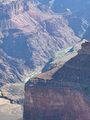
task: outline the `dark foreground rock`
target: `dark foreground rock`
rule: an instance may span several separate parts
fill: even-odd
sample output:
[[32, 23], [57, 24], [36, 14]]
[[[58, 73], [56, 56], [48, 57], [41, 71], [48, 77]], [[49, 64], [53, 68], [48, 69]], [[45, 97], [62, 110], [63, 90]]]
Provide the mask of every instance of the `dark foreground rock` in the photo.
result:
[[[35, 89], [30, 89], [31, 97], [30, 95], [28, 97], [26, 102], [24, 116], [24, 120], [90, 120], [90, 108], [86, 102], [85, 103], [84, 98], [83, 96], [80, 92], [71, 90], [69, 89], [51, 88], [46, 89], [42, 88], [42, 89], [37, 88]], [[32, 99], [29, 99], [30, 97]]]
[[29, 81], [26, 83], [25, 90], [25, 95], [24, 114], [24, 120], [90, 120], [90, 65], [90, 43], [87, 42], [82, 44], [82, 49], [78, 52], [80, 53], [67, 62], [60, 68], [55, 69], [55, 68], [49, 71], [38, 76], [31, 81]]

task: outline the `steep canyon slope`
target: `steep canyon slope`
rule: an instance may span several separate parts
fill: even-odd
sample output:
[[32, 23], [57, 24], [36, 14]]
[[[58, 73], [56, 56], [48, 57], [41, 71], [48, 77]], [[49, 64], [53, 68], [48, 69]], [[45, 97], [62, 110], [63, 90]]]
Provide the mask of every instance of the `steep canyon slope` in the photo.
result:
[[28, 74], [29, 74], [31, 69], [35, 69], [37, 66], [41, 66], [45, 64], [52, 56], [53, 58], [54, 53], [62, 48], [69, 47], [67, 46], [73, 45], [79, 41], [80, 39], [76, 37], [73, 31], [68, 25], [67, 21], [64, 19], [63, 15], [57, 14], [55, 13], [51, 10], [44, 11], [44, 10], [39, 8], [39, 3], [31, 0], [26, 1], [20, 0], [16, 0], [14, 1], [4, 1], [0, 2], [0, 52], [1, 56], [0, 59], [0, 81], [1, 85], [7, 82], [10, 82], [23, 81]]
[[90, 13], [89, 15], [90, 7], [90, 1], [88, 0], [74, 0], [76, 1], [69, 0], [63, 1], [65, 0], [39, 0], [39, 2], [45, 6], [48, 6], [48, 8], [53, 10], [55, 13], [59, 13], [63, 14], [64, 18], [68, 20], [69, 25], [74, 31], [77, 36], [82, 37], [85, 32], [90, 24]]

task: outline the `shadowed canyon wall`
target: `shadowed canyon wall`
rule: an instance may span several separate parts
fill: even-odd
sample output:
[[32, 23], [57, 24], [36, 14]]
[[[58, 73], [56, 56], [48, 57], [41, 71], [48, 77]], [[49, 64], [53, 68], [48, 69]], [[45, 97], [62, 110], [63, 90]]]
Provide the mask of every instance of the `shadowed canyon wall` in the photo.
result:
[[[45, 78], [45, 73], [38, 76], [30, 81], [27, 82], [25, 86], [25, 95], [24, 114], [24, 120], [90, 120], [90, 66], [89, 68], [90, 60], [90, 43], [86, 42], [82, 44], [82, 48], [79, 52], [79, 54], [67, 62], [60, 68], [56, 71], [54, 73], [52, 69], [51, 72], [47, 73]], [[50, 79], [46, 76], [49, 74], [51, 76]]]

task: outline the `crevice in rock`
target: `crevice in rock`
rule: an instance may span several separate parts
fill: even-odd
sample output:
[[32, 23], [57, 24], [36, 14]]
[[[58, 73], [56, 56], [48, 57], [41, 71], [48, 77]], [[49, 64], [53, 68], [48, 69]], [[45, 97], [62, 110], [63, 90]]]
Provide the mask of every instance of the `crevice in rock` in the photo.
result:
[[2, 98], [10, 101], [11, 104], [14, 104], [16, 102], [10, 98], [9, 98], [6, 96], [4, 96], [2, 90], [0, 90], [1, 96], [0, 94], [0, 98]]

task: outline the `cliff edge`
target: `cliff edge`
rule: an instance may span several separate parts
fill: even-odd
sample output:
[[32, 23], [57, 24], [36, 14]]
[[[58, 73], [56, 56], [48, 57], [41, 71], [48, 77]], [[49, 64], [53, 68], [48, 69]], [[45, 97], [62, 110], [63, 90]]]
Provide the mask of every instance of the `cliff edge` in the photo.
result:
[[45, 73], [41, 74], [35, 78], [30, 81], [27, 82], [25, 86], [25, 95], [24, 114], [24, 120], [90, 120], [90, 76], [90, 54], [86, 54], [89, 53], [90, 45], [89, 41], [82, 44], [82, 47], [78, 54], [67, 62], [60, 68], [56, 69], [53, 69]]

